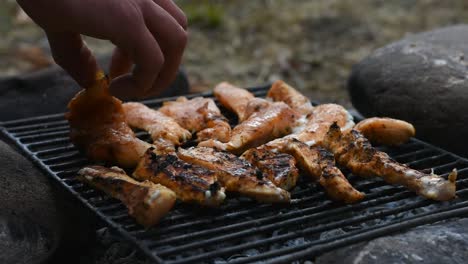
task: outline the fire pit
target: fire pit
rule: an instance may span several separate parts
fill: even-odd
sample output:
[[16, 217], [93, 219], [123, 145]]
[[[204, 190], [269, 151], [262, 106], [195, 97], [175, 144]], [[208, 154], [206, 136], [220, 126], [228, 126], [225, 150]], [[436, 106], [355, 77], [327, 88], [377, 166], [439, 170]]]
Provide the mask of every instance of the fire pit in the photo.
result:
[[[84, 166], [92, 164], [69, 141], [69, 128], [61, 113], [0, 123], [5, 128], [1, 131], [20, 147], [23, 152], [38, 166], [57, 181], [60, 186], [68, 190], [71, 197], [78, 199], [113, 229], [156, 263], [176, 263], [215, 262], [244, 263], [256, 261], [264, 261], [270, 263], [281, 263], [309, 259], [336, 248], [388, 234], [412, 227], [463, 215], [468, 213], [468, 203], [465, 199], [468, 195], [468, 160], [415, 139], [402, 146], [380, 148], [398, 161], [418, 170], [431, 170], [446, 177], [453, 167], [458, 168], [457, 192], [458, 198], [450, 202], [436, 202], [422, 198], [402, 187], [389, 185], [378, 179], [361, 179], [344, 170], [353, 186], [366, 194], [365, 200], [357, 204], [347, 205], [332, 202], [327, 198], [322, 189], [303, 178], [292, 192], [292, 202], [288, 205], [260, 204], [244, 197], [230, 197], [219, 209], [203, 209], [193, 205], [179, 204], [155, 227], [145, 229], [128, 216], [126, 207], [120, 202], [79, 182], [75, 177], [78, 170]], [[175, 98], [165, 98], [143, 102], [151, 107], [158, 107], [162, 102]], [[265, 96], [267, 87], [250, 89], [257, 96]], [[147, 134], [139, 131], [138, 136], [148, 140]], [[205, 97], [212, 94], [204, 93]], [[226, 114], [229, 119], [233, 116]]]

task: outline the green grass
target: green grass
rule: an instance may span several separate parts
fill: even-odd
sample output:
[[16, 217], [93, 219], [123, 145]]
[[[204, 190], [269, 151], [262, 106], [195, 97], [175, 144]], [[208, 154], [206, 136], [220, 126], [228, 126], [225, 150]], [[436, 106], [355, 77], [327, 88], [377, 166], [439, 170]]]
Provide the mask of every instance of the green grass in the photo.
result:
[[181, 6], [187, 16], [188, 22], [190, 26], [196, 26], [202, 28], [211, 28], [211, 29], [219, 27], [222, 24], [224, 15], [224, 10], [222, 6], [223, 5], [218, 2], [206, 0], [204, 1], [195, 1], [198, 3], [182, 3]]

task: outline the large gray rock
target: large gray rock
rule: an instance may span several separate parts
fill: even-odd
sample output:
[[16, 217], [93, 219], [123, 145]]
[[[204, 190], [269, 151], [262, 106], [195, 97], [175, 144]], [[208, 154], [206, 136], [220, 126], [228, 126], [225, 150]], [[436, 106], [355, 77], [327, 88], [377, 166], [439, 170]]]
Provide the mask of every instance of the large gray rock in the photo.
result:
[[407, 120], [415, 125], [418, 137], [460, 154], [468, 156], [468, 141], [464, 139], [468, 132], [468, 68], [468, 25], [460, 25], [440, 29], [411, 36], [377, 50], [355, 66], [349, 79], [348, 87], [353, 105], [365, 116], [387, 116]]
[[47, 179], [24, 158], [20, 155], [16, 153], [7, 145], [4, 142], [0, 141], [0, 244], [0, 263], [41, 263], [51, 256], [59, 245], [63, 230], [62, 219], [58, 207], [57, 200]]
[[460, 219], [458, 220], [415, 228], [408, 232], [392, 236], [381, 237], [368, 242], [358, 244], [343, 248], [324, 254], [316, 259], [316, 264], [327, 264], [350, 263], [359, 264], [382, 263], [414, 263], [437, 264], [443, 263], [462, 264], [467, 263], [468, 257], [468, 252], [466, 249], [468, 246], [468, 219]]
[[51, 178], [43, 174], [31, 163], [4, 142], [0, 136], [0, 255], [0, 263], [47, 263], [71, 263], [75, 263], [85, 252], [93, 250], [97, 219], [93, 214], [67, 193], [56, 185]]

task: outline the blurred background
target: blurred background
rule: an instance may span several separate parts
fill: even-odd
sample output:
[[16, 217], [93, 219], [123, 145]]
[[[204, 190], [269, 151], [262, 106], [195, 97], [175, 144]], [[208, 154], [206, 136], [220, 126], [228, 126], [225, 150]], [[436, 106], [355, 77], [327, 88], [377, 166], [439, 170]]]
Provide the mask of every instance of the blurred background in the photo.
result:
[[[179, 0], [178, 4], [185, 12], [189, 21], [189, 43], [184, 56], [183, 64], [190, 81], [193, 93], [208, 90], [221, 81], [228, 81], [243, 87], [259, 85], [278, 79], [283, 79], [309, 96], [313, 100], [325, 102], [335, 102], [350, 106], [345, 86], [351, 67], [375, 49], [410, 34], [455, 24], [468, 23], [468, 1], [464, 0], [396, 0], [392, 1], [366, 0], [355, 1], [349, 0], [317, 0], [313, 1], [301, 0], [290, 1], [286, 0], [226, 0], [222, 1], [206, 0], [191, 1]], [[48, 67], [53, 63], [48, 50], [48, 45], [43, 33], [17, 5], [14, 0], [0, 0], [0, 77], [22, 74], [39, 70]], [[98, 56], [111, 53], [113, 47], [109, 42], [86, 38], [87, 43]]]

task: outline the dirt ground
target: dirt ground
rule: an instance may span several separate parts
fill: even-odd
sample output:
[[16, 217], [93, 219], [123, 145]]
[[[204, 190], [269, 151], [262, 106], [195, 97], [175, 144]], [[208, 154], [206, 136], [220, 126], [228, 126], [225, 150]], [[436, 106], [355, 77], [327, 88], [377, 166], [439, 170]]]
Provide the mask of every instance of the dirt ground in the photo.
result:
[[[184, 56], [183, 64], [187, 72], [194, 92], [211, 89], [218, 82], [227, 80], [241, 86], [253, 86], [267, 83], [279, 79], [283, 79], [303, 91], [314, 100], [342, 103], [349, 106], [345, 85], [352, 66], [375, 49], [410, 34], [444, 26], [468, 22], [468, 1], [464, 0], [400, 0], [394, 1], [362, 0], [358, 1], [346, 0], [293, 0], [263, 0], [251, 1], [247, 0], [201, 1], [176, 0], [189, 17], [189, 43]], [[41, 30], [28, 19], [18, 8], [14, 0], [1, 0], [0, 8], [0, 76], [20, 74], [44, 68], [52, 63], [47, 48], [47, 42]], [[112, 47], [108, 42], [87, 38], [87, 42], [97, 54], [111, 53]]]

